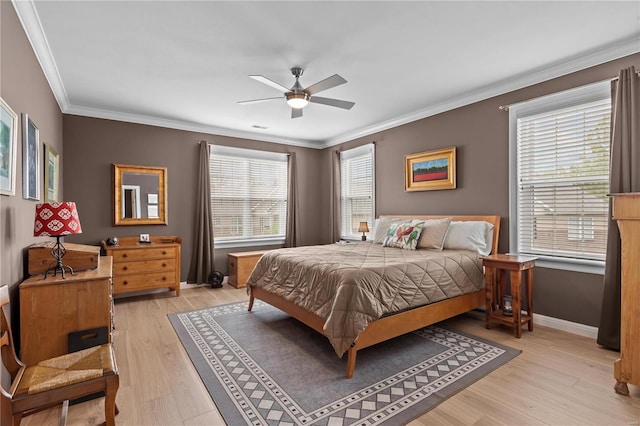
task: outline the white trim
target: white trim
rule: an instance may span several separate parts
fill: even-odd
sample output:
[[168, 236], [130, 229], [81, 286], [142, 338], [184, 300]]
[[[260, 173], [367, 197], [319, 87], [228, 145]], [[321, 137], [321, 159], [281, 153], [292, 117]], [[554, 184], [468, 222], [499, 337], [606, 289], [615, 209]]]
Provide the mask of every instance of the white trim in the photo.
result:
[[264, 135], [264, 134], [193, 123], [76, 106], [70, 104], [54, 59], [32, 0], [11, 0], [16, 12], [60, 107], [62, 113], [114, 120], [224, 136], [235, 137], [319, 149], [330, 147], [441, 113], [555, 78], [640, 52], [640, 36], [636, 35], [559, 62], [554, 63], [506, 80], [479, 89], [473, 92], [444, 101], [421, 110], [325, 140], [307, 140]]
[[218, 241], [214, 241], [214, 249], [223, 249], [241, 247], [266, 246], [271, 246], [284, 245], [285, 241], [285, 237], [278, 237], [280, 238], [266, 239], [254, 239], [234, 240]]
[[[526, 117], [536, 115], [542, 112], [556, 110], [604, 99], [611, 96], [609, 80], [598, 82], [536, 98], [520, 102], [509, 106], [509, 239], [509, 252], [518, 254], [518, 192], [517, 143], [517, 120], [521, 117]], [[594, 260], [565, 258], [554, 256], [546, 256], [535, 253], [530, 253], [538, 257], [537, 266], [547, 268], [604, 275], [604, 261]]]
[[245, 159], [253, 159], [283, 162], [288, 162], [288, 154], [284, 153], [261, 150], [242, 148], [220, 145], [210, 144], [210, 153], [214, 155], [234, 157]]
[[534, 325], [538, 325], [586, 337], [594, 339], [597, 339], [598, 329], [597, 327], [587, 325], [573, 322], [561, 319], [538, 314], [534, 312]]
[[43, 29], [33, 1], [27, 1], [11, 0], [14, 8], [32, 48], [62, 112], [65, 113], [71, 106], [58, 69]]
[[[596, 327], [552, 317], [539, 314], [534, 312], [534, 326], [542, 326], [556, 330], [562, 331], [594, 339], [597, 339], [598, 328]], [[482, 308], [465, 313], [475, 319], [485, 322], [485, 313], [484, 308]], [[534, 334], [535, 332], [535, 327], [534, 328]]]

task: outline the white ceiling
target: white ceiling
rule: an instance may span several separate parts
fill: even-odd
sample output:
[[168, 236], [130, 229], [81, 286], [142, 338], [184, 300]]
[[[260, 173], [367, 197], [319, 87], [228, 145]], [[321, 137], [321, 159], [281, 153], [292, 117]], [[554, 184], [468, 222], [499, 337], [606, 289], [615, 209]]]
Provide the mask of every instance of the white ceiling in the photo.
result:
[[[539, 2], [517, 1], [412, 1], [301, 2], [241, 1], [14, 1], [14, 5], [63, 112], [67, 113], [306, 146], [326, 147], [640, 51], [640, 1], [545, 1]], [[289, 70], [294, 65], [306, 69], [300, 83], [306, 87], [337, 72], [349, 82], [319, 95], [356, 102], [351, 111], [315, 104], [306, 107], [302, 118], [292, 119], [284, 99], [242, 106], [237, 101], [280, 96], [279, 91], [247, 77], [257, 73], [290, 88], [294, 81]], [[260, 131], [253, 125], [268, 127]]]

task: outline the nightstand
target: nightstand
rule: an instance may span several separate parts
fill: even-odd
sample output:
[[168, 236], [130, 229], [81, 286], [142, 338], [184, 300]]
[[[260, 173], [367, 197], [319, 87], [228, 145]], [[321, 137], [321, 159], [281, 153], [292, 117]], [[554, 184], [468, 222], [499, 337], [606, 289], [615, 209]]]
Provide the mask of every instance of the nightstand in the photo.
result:
[[[500, 254], [496, 254], [481, 257], [485, 268], [485, 291], [486, 327], [488, 328], [497, 323], [512, 326], [515, 338], [520, 338], [522, 334], [522, 326], [528, 323], [528, 330], [533, 332], [533, 268], [535, 264], [536, 257], [520, 255]], [[507, 272], [509, 272], [511, 288], [512, 308], [512, 316], [505, 315], [502, 304], [506, 292]], [[522, 284], [524, 284], [526, 297], [526, 315], [522, 313]]]

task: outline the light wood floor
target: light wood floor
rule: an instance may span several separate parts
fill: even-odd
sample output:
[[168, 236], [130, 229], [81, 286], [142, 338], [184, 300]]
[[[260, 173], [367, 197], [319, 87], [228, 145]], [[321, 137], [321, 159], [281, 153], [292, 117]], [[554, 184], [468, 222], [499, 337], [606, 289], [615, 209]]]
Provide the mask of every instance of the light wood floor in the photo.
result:
[[[515, 339], [505, 326], [486, 331], [483, 321], [465, 316], [448, 321], [457, 329], [520, 349], [523, 353], [515, 359], [441, 404], [433, 410], [411, 423], [412, 426], [435, 425], [638, 425], [640, 421], [640, 388], [630, 385], [631, 397], [624, 397], [613, 393], [613, 363], [619, 354], [598, 348], [594, 340], [538, 326], [533, 333], [523, 331], [522, 339]], [[117, 361], [120, 373], [120, 386], [116, 401], [121, 412], [116, 418], [117, 425], [224, 425], [223, 421], [193, 367], [167, 318], [167, 313], [188, 311], [215, 305], [247, 300], [246, 291], [226, 286], [220, 290], [203, 287], [182, 290], [180, 297], [158, 294], [115, 300], [115, 341]], [[71, 406], [69, 410], [67, 425], [96, 425], [104, 421], [102, 399]], [[55, 408], [24, 418], [22, 425], [57, 425], [60, 409]]]

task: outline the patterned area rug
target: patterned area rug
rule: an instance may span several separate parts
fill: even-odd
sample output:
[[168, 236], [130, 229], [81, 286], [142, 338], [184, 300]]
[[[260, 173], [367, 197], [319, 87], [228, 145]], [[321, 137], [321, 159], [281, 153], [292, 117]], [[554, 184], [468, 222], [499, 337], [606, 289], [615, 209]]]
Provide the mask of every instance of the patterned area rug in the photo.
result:
[[238, 303], [178, 314], [170, 314], [169, 318], [212, 398], [228, 425], [394, 425], [403, 424], [427, 412], [441, 402], [515, 357], [519, 351], [434, 325], [359, 351], [354, 378], [345, 379], [346, 357], [339, 359], [326, 338], [275, 308], [256, 300], [252, 313], [247, 311], [247, 303]]

